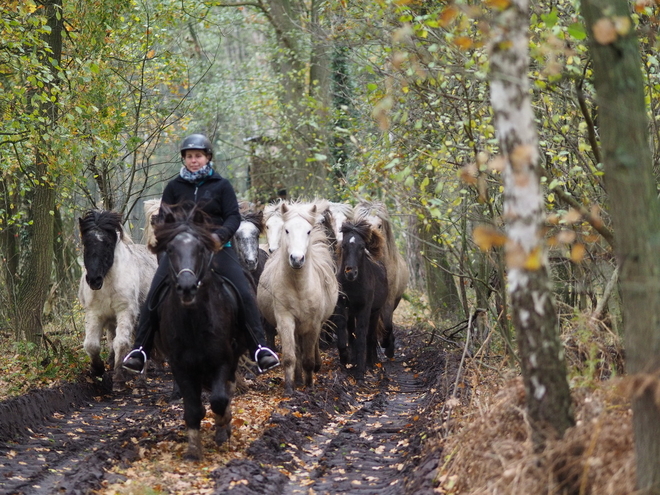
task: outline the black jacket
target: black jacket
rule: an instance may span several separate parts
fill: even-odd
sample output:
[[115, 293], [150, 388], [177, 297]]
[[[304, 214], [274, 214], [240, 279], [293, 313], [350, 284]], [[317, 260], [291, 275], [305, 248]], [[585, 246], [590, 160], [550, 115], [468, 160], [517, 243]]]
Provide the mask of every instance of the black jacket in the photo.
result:
[[214, 170], [213, 174], [199, 183], [190, 183], [179, 176], [171, 180], [166, 186], [162, 196], [162, 203], [172, 206], [186, 202], [192, 202], [200, 206], [203, 211], [209, 215], [218, 228], [216, 232], [223, 244], [231, 238], [239, 227], [241, 219], [236, 196], [231, 183]]

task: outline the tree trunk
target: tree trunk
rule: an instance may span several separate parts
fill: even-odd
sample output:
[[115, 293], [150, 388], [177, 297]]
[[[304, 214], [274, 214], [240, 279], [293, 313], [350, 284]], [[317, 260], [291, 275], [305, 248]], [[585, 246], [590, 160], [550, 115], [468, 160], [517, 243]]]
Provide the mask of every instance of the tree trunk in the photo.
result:
[[620, 268], [619, 278], [623, 303], [625, 342], [628, 372], [634, 376], [654, 379], [652, 383], [633, 391], [633, 421], [637, 462], [637, 483], [641, 494], [660, 494], [660, 411], [658, 407], [658, 381], [660, 346], [660, 250], [657, 239], [660, 234], [660, 207], [653, 175], [641, 65], [638, 42], [634, 35], [634, 25], [629, 15], [629, 3], [624, 0], [583, 0], [582, 7], [592, 42], [595, 89], [596, 87], [606, 185], [609, 196], [616, 241], [615, 248]]
[[505, 248], [512, 319], [516, 331], [526, 395], [526, 401], [535, 446], [540, 450], [547, 438], [561, 437], [574, 422], [563, 351], [559, 338], [557, 317], [548, 275], [547, 258], [543, 241], [543, 199], [540, 186], [538, 142], [530, 98], [527, 74], [529, 62], [527, 33], [529, 25], [528, 0], [514, 0], [501, 12], [494, 25], [491, 59], [491, 99], [501, 151], [506, 163], [503, 174], [504, 190], [504, 219], [507, 231], [507, 240]]
[[[14, 297], [15, 318], [14, 325], [16, 336], [36, 343], [40, 342], [42, 334], [42, 312], [49, 290], [53, 257], [55, 194], [54, 185], [50, 182], [48, 142], [40, 139], [36, 143], [37, 148], [34, 159], [34, 168], [33, 195], [30, 207], [30, 217], [32, 224], [28, 233], [28, 254], [24, 259], [17, 282]], [[50, 30], [44, 41], [50, 48], [51, 52], [48, 59], [43, 60], [44, 64], [50, 67], [56, 77], [55, 65], [59, 65], [61, 59], [62, 43], [62, 0], [48, 0], [43, 3]], [[57, 103], [50, 101], [41, 105], [39, 110], [50, 125], [54, 126], [57, 119]]]

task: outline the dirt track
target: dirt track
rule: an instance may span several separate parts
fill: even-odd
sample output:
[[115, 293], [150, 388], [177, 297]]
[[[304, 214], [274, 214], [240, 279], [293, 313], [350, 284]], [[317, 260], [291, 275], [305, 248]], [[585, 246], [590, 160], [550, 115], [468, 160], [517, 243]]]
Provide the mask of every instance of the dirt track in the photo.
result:
[[[422, 347], [423, 338], [417, 331], [398, 329], [399, 347], [394, 360], [384, 361], [365, 383], [357, 388], [345, 374], [317, 375], [317, 388], [313, 394], [298, 392], [271, 415], [269, 426], [248, 448], [246, 458], [234, 460], [214, 470], [215, 493], [322, 494], [328, 493], [379, 494], [431, 493], [439, 454], [422, 450], [424, 438], [431, 438], [437, 427], [433, 412], [441, 402], [448, 383], [454, 381], [455, 365], [440, 349]], [[182, 441], [182, 432], [170, 427], [173, 422], [181, 422], [180, 409], [167, 402], [172, 388], [169, 375], [162, 373], [149, 381], [148, 391], [109, 393], [107, 384], [86, 380], [54, 390], [39, 391], [0, 404], [0, 493], [12, 494], [93, 493], [104, 484], [116, 481], [109, 467], [118, 462], [129, 464], [139, 456], [139, 450], [164, 439]]]

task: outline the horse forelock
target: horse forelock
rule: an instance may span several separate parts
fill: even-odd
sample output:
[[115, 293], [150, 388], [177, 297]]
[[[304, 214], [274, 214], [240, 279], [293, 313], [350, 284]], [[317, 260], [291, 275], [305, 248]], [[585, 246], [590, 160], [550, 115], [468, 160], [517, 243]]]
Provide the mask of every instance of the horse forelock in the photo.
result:
[[205, 248], [215, 252], [217, 242], [213, 235], [214, 225], [207, 219], [201, 223], [194, 220], [195, 214], [195, 210], [180, 210], [175, 211], [168, 208], [166, 211], [173, 215], [169, 222], [164, 220], [154, 225], [154, 235], [157, 242], [156, 246], [151, 247], [157, 253], [165, 251], [168, 243], [180, 234], [185, 233], [189, 233], [197, 238], [203, 244]]
[[117, 243], [117, 232], [122, 241], [126, 236], [130, 242], [130, 237], [125, 233], [121, 223], [121, 214], [117, 212], [102, 210], [88, 210], [79, 221], [81, 236], [83, 243], [94, 231], [98, 237], [99, 231], [104, 233], [113, 241], [113, 245]]
[[276, 201], [268, 204], [264, 208], [263, 213], [264, 217], [264, 221], [267, 221], [271, 216], [276, 215], [281, 215], [281, 205], [285, 202], [281, 198]]
[[241, 217], [242, 221], [248, 222], [254, 225], [258, 230], [260, 234], [264, 232], [264, 213], [260, 211], [252, 211], [246, 212], [241, 213]]

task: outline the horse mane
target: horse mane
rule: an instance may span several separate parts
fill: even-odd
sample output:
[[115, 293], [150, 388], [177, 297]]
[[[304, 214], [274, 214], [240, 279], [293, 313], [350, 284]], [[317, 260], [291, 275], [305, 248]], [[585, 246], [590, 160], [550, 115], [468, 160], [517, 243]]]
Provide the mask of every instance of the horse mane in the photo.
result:
[[160, 197], [155, 199], [147, 200], [143, 201], [143, 209], [145, 217], [145, 228], [143, 236], [143, 243], [149, 246], [155, 246], [156, 240], [154, 235], [153, 226], [157, 219], [161, 203]]
[[157, 254], [166, 250], [167, 244], [171, 241], [178, 235], [185, 232], [189, 232], [200, 240], [206, 249], [216, 252], [221, 248], [218, 242], [217, 237], [213, 236], [213, 232], [216, 227], [213, 223], [208, 215], [196, 206], [185, 203], [171, 206], [164, 204], [161, 205], [159, 218], [154, 227], [154, 234], [157, 242], [156, 246], [149, 246], [152, 251]]
[[354, 207], [347, 203], [330, 202], [329, 207], [330, 211], [335, 214], [340, 213], [344, 215], [345, 217], [349, 219], [353, 217], [353, 213]]
[[271, 216], [276, 215], [281, 215], [281, 205], [285, 203], [285, 202], [282, 198], [270, 203], [265, 206], [263, 212], [264, 222], [268, 220]]
[[366, 248], [371, 258], [377, 261], [385, 254], [383, 250], [385, 243], [385, 241], [382, 234], [377, 230], [372, 229], [370, 224], [365, 220], [360, 220], [356, 222], [345, 222], [342, 226], [341, 231], [346, 237], [350, 237], [350, 233], [358, 236], [365, 240]]
[[264, 231], [264, 215], [263, 211], [246, 211], [241, 213], [241, 220], [253, 224], [258, 230], [261, 235]]
[[380, 218], [382, 222], [382, 234], [385, 241], [384, 248], [388, 257], [394, 257], [398, 250], [389, 214], [384, 203], [379, 202], [362, 201], [354, 207], [354, 221], [366, 220], [370, 216], [374, 216]]
[[87, 211], [79, 220], [81, 236], [85, 236], [85, 234], [91, 230], [98, 229], [108, 233], [113, 233], [118, 232], [120, 239], [126, 242], [132, 242], [131, 238], [124, 230], [122, 224], [122, 217], [120, 213], [107, 210], [92, 209]]

